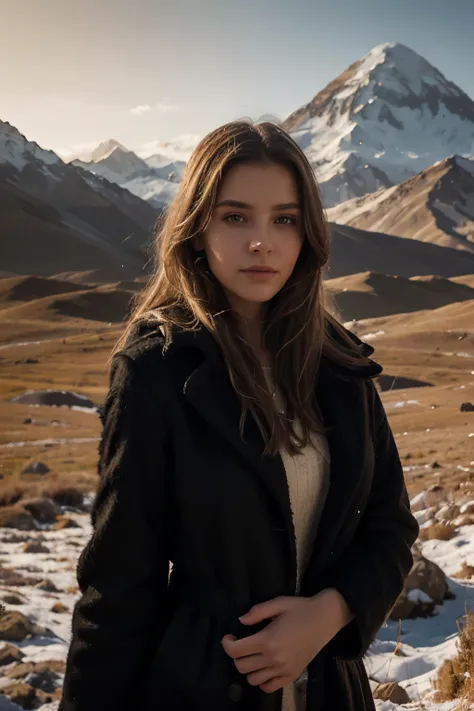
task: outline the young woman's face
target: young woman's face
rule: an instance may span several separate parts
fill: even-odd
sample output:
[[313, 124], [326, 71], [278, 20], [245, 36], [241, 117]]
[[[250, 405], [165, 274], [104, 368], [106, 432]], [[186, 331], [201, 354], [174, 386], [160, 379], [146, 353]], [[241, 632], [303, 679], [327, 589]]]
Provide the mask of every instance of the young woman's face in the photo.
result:
[[[290, 171], [277, 164], [239, 164], [230, 169], [220, 187], [211, 220], [202, 237], [196, 241], [196, 248], [205, 250], [210, 270], [222, 285], [228, 297], [231, 307], [240, 312], [248, 312], [251, 303], [255, 306], [268, 301], [283, 287], [292, 273], [303, 243], [300, 202], [296, 183]], [[268, 271], [259, 271], [255, 268], [266, 269]]]

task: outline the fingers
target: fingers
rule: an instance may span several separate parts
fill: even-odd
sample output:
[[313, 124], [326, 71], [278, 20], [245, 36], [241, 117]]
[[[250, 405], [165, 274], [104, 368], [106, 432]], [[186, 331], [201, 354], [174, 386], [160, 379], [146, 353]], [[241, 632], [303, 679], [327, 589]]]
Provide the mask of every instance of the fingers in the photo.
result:
[[239, 639], [232, 638], [232, 635], [225, 635], [221, 640], [224, 650], [231, 658], [235, 659], [260, 653], [264, 651], [268, 645], [265, 645], [266, 636], [263, 631], [247, 637]]
[[238, 671], [243, 674], [246, 674], [260, 670], [265, 666], [265, 659], [263, 654], [255, 654], [249, 656], [241, 657], [235, 660], [234, 663]]
[[271, 681], [275, 676], [275, 670], [270, 668], [264, 668], [253, 672], [247, 675], [247, 680], [250, 685], [255, 686], [259, 686], [267, 683]]

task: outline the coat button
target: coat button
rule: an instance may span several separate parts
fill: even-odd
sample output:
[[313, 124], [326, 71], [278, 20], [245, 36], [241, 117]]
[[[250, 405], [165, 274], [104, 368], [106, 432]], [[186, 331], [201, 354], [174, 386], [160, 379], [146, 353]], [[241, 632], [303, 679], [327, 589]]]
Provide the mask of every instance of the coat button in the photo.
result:
[[228, 698], [233, 702], [237, 702], [241, 700], [243, 694], [243, 690], [241, 685], [237, 683], [233, 683], [228, 687], [227, 694]]

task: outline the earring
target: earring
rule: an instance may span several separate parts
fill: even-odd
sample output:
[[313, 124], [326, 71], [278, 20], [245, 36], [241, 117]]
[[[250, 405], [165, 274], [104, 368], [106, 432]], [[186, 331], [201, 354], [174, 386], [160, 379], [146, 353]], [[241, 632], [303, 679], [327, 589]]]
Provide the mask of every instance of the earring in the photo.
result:
[[206, 260], [206, 253], [204, 249], [196, 250], [196, 252], [197, 256], [194, 262], [194, 266], [198, 269], [198, 262], [203, 261], [201, 260]]

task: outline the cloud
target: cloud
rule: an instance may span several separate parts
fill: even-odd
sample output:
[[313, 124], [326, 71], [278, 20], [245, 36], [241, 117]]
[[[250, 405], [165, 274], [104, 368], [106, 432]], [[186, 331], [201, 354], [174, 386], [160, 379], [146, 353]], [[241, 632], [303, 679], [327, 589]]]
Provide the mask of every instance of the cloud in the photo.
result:
[[130, 113], [135, 116], [140, 116], [152, 110], [152, 107], [148, 104], [144, 105], [138, 105], [130, 110]]
[[66, 148], [60, 149], [55, 151], [64, 161], [68, 162], [68, 161], [76, 158], [88, 161], [90, 157], [90, 152], [96, 148], [100, 140], [96, 141], [91, 141], [74, 144]]
[[176, 111], [179, 109], [179, 106], [171, 101], [168, 97], [164, 97], [160, 101], [156, 102], [153, 106], [149, 104], [138, 105], [131, 109], [130, 108], [130, 113], [135, 116], [141, 116], [152, 111], [161, 113], [165, 112]]
[[203, 136], [192, 134], [183, 134], [167, 141], [153, 141], [145, 143], [141, 146], [141, 149], [135, 152], [141, 157], [146, 158], [158, 154], [171, 160], [182, 160], [186, 162], [194, 149]]

